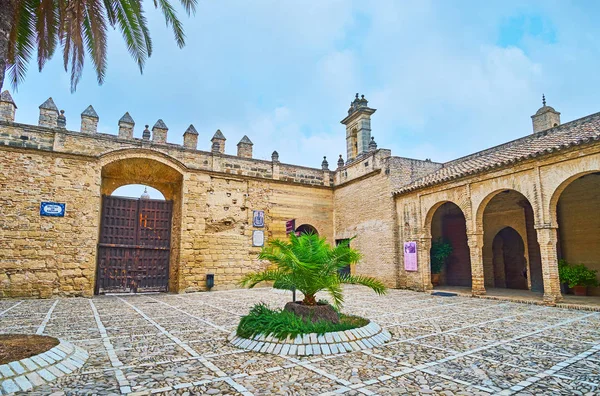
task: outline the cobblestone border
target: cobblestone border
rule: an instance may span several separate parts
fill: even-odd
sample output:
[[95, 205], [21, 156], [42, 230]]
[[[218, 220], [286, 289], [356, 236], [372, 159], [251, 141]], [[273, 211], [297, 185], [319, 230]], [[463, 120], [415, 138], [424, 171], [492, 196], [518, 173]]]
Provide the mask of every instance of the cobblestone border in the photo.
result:
[[28, 391], [37, 386], [43, 385], [65, 375], [70, 374], [82, 367], [89, 357], [87, 352], [59, 338], [60, 343], [46, 352], [27, 358], [0, 365], [0, 371], [1, 393], [6, 395], [21, 391]]
[[368, 325], [350, 330], [326, 333], [322, 335], [314, 333], [299, 335], [293, 339], [289, 337], [287, 339], [281, 340], [271, 336], [257, 335], [253, 339], [248, 339], [237, 336], [235, 331], [228, 336], [230, 343], [239, 348], [251, 351], [278, 355], [291, 356], [332, 355], [374, 348], [391, 340], [391, 334], [374, 322], [370, 322]]

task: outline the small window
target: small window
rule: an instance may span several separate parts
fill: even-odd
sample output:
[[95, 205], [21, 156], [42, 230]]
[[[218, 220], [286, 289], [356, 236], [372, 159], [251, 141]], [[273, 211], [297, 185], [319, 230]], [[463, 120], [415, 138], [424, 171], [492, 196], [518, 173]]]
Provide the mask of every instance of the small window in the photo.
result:
[[553, 127], [557, 127], [559, 125], [556, 123], [554, 123]]

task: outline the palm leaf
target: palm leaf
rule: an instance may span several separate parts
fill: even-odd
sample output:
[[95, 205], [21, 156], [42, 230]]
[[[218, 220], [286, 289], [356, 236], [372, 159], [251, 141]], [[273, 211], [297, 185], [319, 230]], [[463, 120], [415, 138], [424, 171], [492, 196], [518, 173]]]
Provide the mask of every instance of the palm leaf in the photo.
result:
[[387, 290], [386, 286], [380, 281], [374, 278], [366, 276], [358, 275], [340, 275], [340, 283], [362, 285], [368, 287], [380, 295], [386, 294]]
[[9, 44], [7, 58], [9, 78], [14, 89], [16, 90], [19, 84], [24, 80], [28, 63], [35, 48], [35, 12], [32, 5], [33, 1], [22, 1], [17, 3], [14, 22], [9, 35]]
[[168, 0], [154, 0], [155, 7], [160, 8], [165, 18], [166, 25], [171, 26], [175, 37], [175, 40], [181, 49], [185, 44], [185, 36], [182, 25], [178, 18], [175, 10], [171, 4]]

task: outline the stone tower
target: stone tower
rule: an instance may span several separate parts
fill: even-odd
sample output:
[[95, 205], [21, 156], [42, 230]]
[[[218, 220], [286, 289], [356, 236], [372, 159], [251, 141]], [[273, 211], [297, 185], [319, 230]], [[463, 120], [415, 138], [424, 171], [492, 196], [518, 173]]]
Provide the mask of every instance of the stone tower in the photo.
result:
[[377, 110], [368, 107], [368, 103], [363, 94], [360, 99], [358, 92], [351, 103], [348, 111], [348, 115], [340, 122], [346, 126], [347, 154], [347, 162], [350, 162], [369, 151], [369, 143], [371, 140], [371, 115]]
[[545, 95], [543, 95], [542, 99], [543, 106], [531, 117], [533, 126], [533, 133], [535, 133], [549, 129], [560, 125], [560, 113], [550, 106], [547, 106], [546, 103]]

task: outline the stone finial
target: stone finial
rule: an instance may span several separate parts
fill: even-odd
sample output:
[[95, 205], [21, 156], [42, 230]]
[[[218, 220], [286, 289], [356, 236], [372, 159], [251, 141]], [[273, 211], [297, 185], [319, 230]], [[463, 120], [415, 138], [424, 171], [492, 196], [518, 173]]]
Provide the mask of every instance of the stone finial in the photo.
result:
[[43, 103], [39, 106], [40, 112], [38, 124], [41, 126], [46, 127], [53, 128], [57, 127], [57, 121], [59, 113], [58, 109], [53, 100], [51, 96]]
[[211, 140], [212, 144], [213, 143], [211, 151], [215, 153], [215, 146], [216, 148], [215, 143], [218, 143], [218, 151], [216, 151], [217, 152], [223, 154], [225, 153], [225, 145], [226, 139], [222, 132], [218, 129]]
[[344, 161], [342, 156], [340, 153], [337, 163], [338, 168], [340, 168], [344, 166]]
[[14, 122], [15, 118], [15, 114], [17, 107], [13, 99], [8, 90], [4, 90], [0, 95], [0, 120], [10, 122]]
[[127, 111], [121, 118], [118, 122], [119, 129], [118, 133], [118, 137], [124, 139], [133, 139], [133, 136], [135, 123], [133, 119]]
[[97, 133], [97, 127], [99, 119], [97, 114], [92, 105], [90, 105], [82, 112], [81, 117], [81, 132], [90, 134]]
[[253, 144], [249, 138], [245, 135], [243, 137], [237, 145], [237, 156], [244, 158], [252, 158], [252, 152]]
[[161, 118], [160, 120], [159, 118], [155, 124], [152, 129], [152, 141], [156, 143], [162, 144], [166, 144], [168, 128]]
[[322, 170], [329, 170], [328, 166], [328, 161], [326, 160], [326, 156], [324, 156], [323, 159], [321, 166], [322, 166]]
[[370, 152], [371, 151], [375, 151], [377, 148], [377, 144], [374, 139], [374, 137], [371, 137], [371, 142], [370, 140], [368, 147]]
[[279, 155], [277, 151], [273, 151], [271, 158], [272, 158], [272, 162], [279, 162]]
[[542, 96], [542, 102], [543, 106], [546, 106], [546, 102], [545, 95], [544, 93]]
[[145, 125], [145, 128], [142, 135], [142, 139], [145, 140], [150, 140], [151, 134], [150, 130], [148, 129], [149, 127], [149, 125]]
[[60, 114], [57, 119], [57, 127], [61, 129], [66, 129], [66, 116], [64, 115], [65, 111], [64, 110], [60, 110]]
[[221, 153], [221, 149], [219, 141], [213, 141], [211, 147], [211, 152], [214, 153]]
[[196, 149], [197, 148], [198, 136], [199, 135], [193, 124], [189, 124], [191, 125], [185, 130], [183, 137], [184, 143], [184, 147], [192, 149]]

